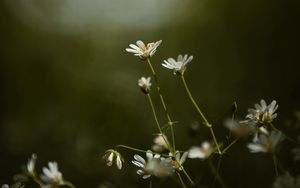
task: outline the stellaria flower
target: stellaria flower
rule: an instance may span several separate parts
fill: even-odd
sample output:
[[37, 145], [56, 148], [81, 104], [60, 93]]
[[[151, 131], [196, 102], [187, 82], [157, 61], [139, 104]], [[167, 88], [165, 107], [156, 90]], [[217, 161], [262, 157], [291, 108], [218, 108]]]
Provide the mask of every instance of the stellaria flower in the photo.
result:
[[273, 185], [273, 188], [299, 188], [300, 186], [300, 179], [299, 175], [297, 178], [292, 177], [288, 172], [276, 178], [276, 180]]
[[282, 142], [282, 135], [280, 132], [272, 131], [271, 132], [269, 135], [262, 134], [260, 135], [259, 136], [256, 142], [250, 143], [248, 144], [248, 148], [249, 148], [251, 153], [256, 153], [261, 152], [265, 153], [270, 152], [270, 153], [274, 152], [276, 147], [281, 140]]
[[226, 128], [227, 128], [233, 133], [237, 136], [240, 137], [247, 136], [255, 130], [255, 126], [254, 125], [250, 125], [245, 123], [230, 119], [226, 119], [228, 120], [225, 120], [224, 124]]
[[27, 172], [32, 175], [36, 174], [35, 173], [35, 165], [37, 157], [37, 155], [36, 154], [32, 154], [31, 158], [28, 160], [27, 165]]
[[160, 155], [156, 154], [153, 155], [151, 151], [149, 149], [146, 154], [146, 160], [139, 155], [134, 155], [134, 159], [135, 159], [132, 163], [140, 168], [142, 168], [137, 171], [137, 174], [141, 175], [143, 179], [146, 179], [154, 175], [158, 177], [165, 177], [171, 175], [174, 171], [173, 167], [171, 164], [171, 159], [162, 158]]
[[172, 153], [169, 153], [169, 157], [170, 156], [172, 160], [171, 162], [174, 169], [181, 171], [182, 169], [181, 167], [186, 160], [188, 156], [188, 152], [184, 152], [182, 155], [182, 157], [179, 151], [176, 151], [175, 154], [175, 160], [172, 159]]
[[160, 152], [166, 149], [168, 149], [168, 140], [165, 134], [158, 134], [153, 140], [154, 144], [152, 145], [152, 149], [157, 152]]
[[120, 153], [112, 149], [110, 149], [106, 151], [103, 157], [104, 161], [105, 159], [108, 166], [112, 166], [113, 163], [115, 163], [118, 169], [121, 170], [122, 168], [122, 164], [124, 161], [124, 160]]
[[43, 169], [42, 169], [44, 174], [41, 175], [41, 179], [47, 183], [61, 185], [65, 182], [64, 181], [62, 175], [58, 168], [58, 164], [55, 162], [48, 162], [48, 167], [50, 168], [43, 167]]
[[169, 69], [173, 70], [174, 74], [183, 75], [185, 70], [186, 70], [186, 65], [193, 60], [193, 56], [188, 56], [187, 54], [183, 55], [185, 56], [179, 55], [178, 54], [177, 61], [173, 58], [168, 58], [166, 61], [165, 59], [163, 64], [162, 62], [162, 66], [163, 66]]
[[253, 122], [261, 124], [271, 123], [277, 116], [277, 113], [274, 112], [278, 109], [278, 105], [274, 99], [271, 103], [272, 104], [267, 105], [265, 101], [265, 100], [261, 99], [260, 104], [255, 104], [255, 109], [249, 109], [246, 118], [247, 119], [246, 122]]
[[140, 40], [139, 39], [136, 43], [136, 45], [134, 44], [129, 44], [130, 48], [126, 48], [126, 51], [134, 54], [134, 56], [136, 56], [140, 58], [142, 60], [146, 60], [147, 58], [151, 58], [155, 53], [157, 48], [162, 42], [162, 40], [160, 40], [156, 42], [148, 43], [147, 45], [143, 42]]
[[151, 85], [151, 81], [150, 83], [151, 79], [150, 77], [144, 78], [146, 77], [141, 77], [138, 81], [138, 85], [139, 85], [143, 93], [148, 94], [150, 92], [150, 88], [152, 84]]
[[188, 157], [191, 158], [196, 158], [205, 159], [209, 157], [210, 155], [216, 151], [216, 149], [210, 142], [206, 141], [202, 143], [201, 147], [195, 146], [191, 147], [188, 152]]

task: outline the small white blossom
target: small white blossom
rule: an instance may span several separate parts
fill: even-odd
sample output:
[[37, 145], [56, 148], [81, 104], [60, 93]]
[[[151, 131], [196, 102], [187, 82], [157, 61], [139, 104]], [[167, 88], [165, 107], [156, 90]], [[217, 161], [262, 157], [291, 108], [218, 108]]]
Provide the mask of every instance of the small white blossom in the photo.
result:
[[143, 93], [148, 94], [150, 90], [150, 88], [152, 84], [150, 81], [151, 81], [151, 78], [150, 77], [144, 78], [146, 77], [141, 77], [138, 81], [138, 85], [139, 85]]
[[285, 174], [278, 177], [277, 178], [273, 185], [273, 188], [299, 188], [300, 186], [300, 179], [299, 175], [297, 178], [292, 177], [289, 173], [285, 173]]
[[265, 153], [270, 152], [270, 153], [275, 151], [275, 149], [278, 144], [282, 139], [282, 136], [280, 132], [273, 131], [268, 135], [263, 134], [259, 135], [259, 136], [256, 142], [248, 144], [248, 149], [249, 147], [251, 153], [256, 153], [261, 152]]
[[186, 65], [193, 60], [193, 56], [188, 56], [187, 54], [183, 55], [185, 56], [179, 55], [178, 54], [177, 61], [173, 58], [168, 58], [166, 61], [165, 59], [163, 64], [162, 62], [162, 66], [163, 66], [169, 69], [173, 70], [174, 74], [176, 74], [183, 75], [185, 70], [186, 70]]
[[137, 174], [141, 175], [143, 179], [146, 179], [154, 175], [158, 177], [165, 177], [171, 175], [174, 171], [173, 167], [171, 163], [171, 159], [161, 157], [161, 156], [157, 154], [153, 155], [151, 151], [149, 149], [146, 154], [147, 160], [138, 155], [134, 155], [134, 159], [135, 159], [132, 163], [140, 168], [137, 172]]
[[191, 158], [196, 158], [205, 159], [209, 157], [210, 155], [216, 151], [216, 149], [210, 142], [206, 141], [202, 143], [201, 147], [195, 146], [191, 147], [188, 152], [188, 157]]
[[153, 140], [154, 144], [152, 145], [152, 149], [157, 152], [160, 152], [168, 148], [168, 140], [165, 134], [158, 134]]
[[33, 175], [35, 172], [35, 165], [37, 157], [37, 155], [36, 154], [32, 154], [31, 158], [29, 159], [27, 165], [27, 169], [28, 173]]
[[130, 48], [126, 48], [126, 51], [134, 54], [134, 56], [136, 56], [140, 58], [142, 60], [146, 60], [147, 58], [151, 58], [155, 53], [157, 48], [162, 42], [162, 40], [160, 40], [156, 42], [148, 43], [147, 45], [143, 42], [140, 40], [139, 39], [136, 43], [136, 45], [134, 44], [129, 44]]
[[253, 122], [261, 124], [270, 123], [277, 117], [277, 113], [274, 112], [278, 109], [278, 105], [274, 99], [271, 103], [272, 104], [267, 105], [265, 101], [262, 99], [260, 102], [260, 104], [255, 104], [255, 109], [249, 109], [246, 118], [247, 119], [246, 122]]
[[122, 164], [124, 161], [124, 160], [120, 153], [114, 150], [110, 149], [106, 151], [103, 157], [104, 161], [105, 159], [108, 166], [112, 166], [113, 163], [115, 163], [118, 169], [121, 170], [122, 168]]
[[48, 168], [44, 167], [43, 166], [43, 170], [42, 168], [44, 174], [41, 175], [41, 179], [47, 183], [56, 184], [62, 185], [64, 183], [63, 179], [62, 174], [59, 170], [58, 168], [58, 164], [55, 162], [48, 162]]

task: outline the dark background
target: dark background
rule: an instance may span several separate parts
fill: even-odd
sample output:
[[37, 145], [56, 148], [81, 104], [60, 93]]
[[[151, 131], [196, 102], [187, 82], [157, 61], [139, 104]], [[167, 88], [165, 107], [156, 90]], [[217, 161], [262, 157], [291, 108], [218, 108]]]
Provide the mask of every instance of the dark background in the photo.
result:
[[[92, 0], [88, 1], [72, 0], [1, 0], [0, 5], [0, 101], [0, 184], [12, 182], [12, 177], [21, 171], [21, 166], [25, 164], [32, 153], [38, 153], [37, 172], [50, 161], [56, 160], [66, 179], [71, 181], [78, 187], [148, 187], [148, 181], [143, 181], [136, 173], [137, 168], [130, 163], [135, 152], [120, 150], [126, 161], [122, 170], [107, 167], [101, 158], [105, 150], [121, 144], [147, 149], [151, 147], [155, 131], [154, 122], [146, 97], [141, 93], [137, 85], [137, 80], [142, 76], [150, 76], [150, 72], [146, 64], [125, 52], [125, 47], [139, 39], [148, 42], [164, 40], [153, 59], [170, 112], [174, 120], [179, 121], [175, 128], [178, 149], [186, 150], [192, 145], [199, 145], [204, 140], [211, 139], [207, 128], [200, 128], [196, 137], [190, 137], [189, 132], [190, 126], [199, 119], [184, 91], [179, 78], [160, 65], [164, 59], [186, 53], [194, 55], [194, 60], [187, 67], [186, 78], [195, 97], [210, 121], [215, 123], [218, 140], [225, 140], [227, 131], [223, 128], [222, 123], [229, 115], [229, 110], [233, 101], [237, 101], [239, 118], [243, 118], [247, 114], [247, 109], [263, 98], [269, 103], [274, 99], [279, 103], [279, 115], [274, 124], [295, 139], [299, 131], [290, 120], [295, 112], [300, 110], [299, 42], [300, 4], [297, 0], [248, 0], [244, 1], [232, 0], [204, 0], [196, 1], [188, 0], [166, 1], [152, 0]], [[274, 180], [274, 167], [270, 156], [261, 154], [249, 154], [244, 140], [234, 146], [223, 160], [221, 173], [228, 187], [269, 187]], [[199, 160], [189, 160], [185, 164], [193, 179], [209, 187], [213, 178], [206, 163]], [[278, 157], [283, 166], [294, 174], [298, 173], [299, 163], [293, 163], [290, 150], [294, 145], [285, 141]], [[177, 187], [176, 183], [170, 179], [154, 181], [154, 187]], [[155, 104], [159, 105], [158, 96], [154, 94]]]

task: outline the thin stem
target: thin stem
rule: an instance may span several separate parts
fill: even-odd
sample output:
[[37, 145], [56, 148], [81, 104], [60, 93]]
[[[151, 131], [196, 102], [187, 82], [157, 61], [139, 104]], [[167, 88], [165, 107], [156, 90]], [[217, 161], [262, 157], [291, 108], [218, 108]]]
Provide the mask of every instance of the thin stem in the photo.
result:
[[172, 143], [173, 151], [170, 151], [174, 154], [172, 155], [175, 155], [175, 150], [176, 152], [175, 145], [175, 138], [173, 125], [173, 121], [171, 119], [170, 115], [169, 115], [167, 107], [163, 96], [161, 90], [157, 76], [155, 71], [153, 67], [149, 58], [147, 58], [147, 61], [150, 68], [156, 84], [156, 86], [160, 99], [162, 105], [165, 113], [168, 120], [168, 126], [169, 126], [171, 131]]
[[211, 171], [215, 174], [218, 181], [221, 186], [221, 187], [226, 188], [227, 188], [227, 187], [224, 182], [220, 175], [218, 174], [216, 169], [214, 165], [211, 160], [212, 159], [207, 160], [209, 161], [209, 165], [211, 169]]
[[152, 181], [150, 181], [149, 184], [149, 188], [152, 188]]
[[156, 152], [148, 151], [132, 147], [124, 145], [118, 145], [114, 148], [117, 150], [117, 148], [124, 148], [135, 151], [143, 153], [149, 153], [158, 155], [166, 157], [171, 157], [169, 155], [157, 153]]
[[169, 143], [166, 139], [162, 131], [160, 124], [158, 120], [156, 111], [153, 104], [150, 94], [147, 94], [148, 99], [152, 110], [155, 121], [158, 129], [164, 141], [168, 147], [169, 150], [172, 151], [172, 148]]
[[272, 156], [274, 164], [274, 165], [276, 176], [278, 176], [279, 175], [278, 170], [278, 168], [276, 156], [274, 152]]
[[204, 125], [206, 125], [210, 130], [210, 132], [213, 138], [213, 140], [217, 148], [219, 154], [223, 154], [222, 153], [220, 149], [219, 145], [215, 136], [212, 126], [208, 121], [201, 110], [196, 102], [193, 97], [188, 86], [187, 87], [187, 83], [186, 83], [184, 75], [181, 75], [181, 78], [186, 91], [193, 105], [203, 120], [204, 121]]
[[222, 155], [220, 155], [219, 158], [216, 171], [217, 174], [214, 179], [212, 187], [213, 188], [215, 187], [215, 183], [217, 179], [217, 176], [219, 176], [219, 172], [221, 164], [222, 159]]
[[64, 185], [68, 186], [70, 188], [76, 188], [72, 183], [68, 181], [64, 181]]
[[223, 154], [233, 145], [241, 138], [239, 137], [238, 137], [228, 145], [222, 152]]
[[179, 169], [183, 170], [182, 171], [188, 179], [193, 186], [195, 185], [194, 181], [193, 181], [182, 165], [180, 163], [178, 160], [175, 160], [179, 167]]
[[299, 144], [297, 141], [291, 138], [285, 134], [280, 130], [275, 127], [271, 122], [270, 124], [271, 128], [276, 131], [280, 133], [288, 140], [296, 144]]
[[178, 177], [180, 181], [183, 188], [187, 188], [179, 172], [177, 172]]
[[30, 175], [34, 181], [36, 183], [41, 187], [43, 187], [43, 183], [38, 179], [35, 172], [32, 174], [30, 174]]

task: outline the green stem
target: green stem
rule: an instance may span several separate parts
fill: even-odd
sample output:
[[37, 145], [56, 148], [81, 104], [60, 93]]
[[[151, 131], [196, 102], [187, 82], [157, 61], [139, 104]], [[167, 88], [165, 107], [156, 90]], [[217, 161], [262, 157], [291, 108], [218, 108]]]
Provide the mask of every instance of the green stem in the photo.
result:
[[183, 188], [187, 188], [179, 172], [177, 172], [178, 177], [180, 181]]
[[233, 145], [241, 138], [239, 137], [238, 137], [228, 145], [222, 152], [223, 154]]
[[219, 158], [216, 171], [217, 174], [214, 179], [212, 187], [213, 188], [215, 187], [215, 183], [217, 179], [217, 176], [219, 176], [219, 172], [221, 164], [222, 159], [222, 155], [220, 155]]
[[280, 130], [275, 127], [271, 122], [270, 124], [271, 128], [276, 131], [280, 133], [288, 140], [296, 144], [299, 144], [297, 141], [291, 138], [285, 134]]
[[277, 160], [276, 157], [275, 153], [273, 153], [272, 157], [273, 159], [275, 172], [277, 177], [279, 175], [278, 170]]
[[194, 181], [193, 181], [182, 165], [180, 163], [178, 160], [175, 160], [179, 167], [179, 169], [183, 170], [182, 171], [193, 186], [195, 185]]
[[175, 145], [175, 138], [173, 125], [173, 121], [171, 119], [170, 115], [169, 115], [167, 107], [163, 96], [161, 90], [157, 76], [155, 71], [153, 67], [149, 58], [148, 57], [147, 61], [150, 68], [156, 84], [156, 86], [160, 99], [162, 105], [165, 113], [168, 120], [168, 126], [170, 127], [172, 140], [172, 144], [173, 150], [170, 151], [175, 155], [175, 150], [176, 152]]
[[224, 182], [220, 175], [218, 173], [214, 165], [211, 160], [212, 159], [208, 159], [210, 168], [211, 168], [211, 170], [216, 177], [218, 181], [221, 186], [221, 187], [226, 188], [227, 188], [227, 187]]
[[208, 121], [201, 110], [196, 102], [193, 97], [188, 86], [187, 85], [184, 75], [181, 75], [181, 78], [186, 91], [193, 105], [203, 120], [204, 121], [204, 125], [206, 125], [210, 130], [210, 132], [213, 138], [213, 140], [217, 148], [219, 154], [223, 154], [222, 153], [220, 149], [219, 145], [215, 136], [212, 126]]
[[149, 184], [149, 188], [152, 188], [152, 181], [150, 181]]
[[166, 139], [162, 131], [160, 124], [158, 120], [156, 111], [153, 104], [150, 94], [147, 94], [148, 99], [151, 107], [154, 118], [158, 129], [164, 141], [168, 147], [169, 150], [172, 151], [172, 148], [169, 143]]
[[36, 184], [37, 184], [41, 187], [43, 187], [43, 183], [37, 178], [39, 177], [37, 177], [35, 172], [32, 173], [34, 174], [30, 174], [30, 175]]
[[171, 157], [169, 155], [157, 153], [156, 152], [148, 151], [132, 147], [124, 145], [118, 145], [114, 148], [117, 150], [119, 148], [124, 148], [135, 151], [143, 153], [149, 153], [158, 155], [166, 157]]
[[68, 186], [70, 188], [76, 188], [72, 183], [68, 181], [64, 181], [64, 185]]

